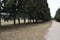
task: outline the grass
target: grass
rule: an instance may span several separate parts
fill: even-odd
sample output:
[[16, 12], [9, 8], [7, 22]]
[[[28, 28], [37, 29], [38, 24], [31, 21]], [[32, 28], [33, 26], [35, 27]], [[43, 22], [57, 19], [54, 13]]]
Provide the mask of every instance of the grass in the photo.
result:
[[[14, 24], [12, 19], [11, 21], [9, 20], [8, 22], [3, 20], [1, 20], [1, 25], [9, 25]], [[24, 20], [20, 20], [20, 23], [24, 23]], [[16, 20], [16, 24], [18, 24], [18, 20]], [[29, 20], [26, 20], [26, 24], [28, 21]], [[33, 20], [30, 21], [33, 22]]]
[[[13, 24], [13, 21], [7, 21], [9, 22], [2, 20], [1, 21], [1, 25], [8, 25]], [[21, 20], [21, 24], [22, 23], [25, 21]], [[16, 20], [16, 25], [18, 22], [18, 20]]]

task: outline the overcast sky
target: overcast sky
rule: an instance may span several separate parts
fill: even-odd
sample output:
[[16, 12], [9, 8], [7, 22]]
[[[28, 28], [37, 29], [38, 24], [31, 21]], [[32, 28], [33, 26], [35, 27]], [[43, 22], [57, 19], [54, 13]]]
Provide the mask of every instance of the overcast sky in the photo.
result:
[[60, 0], [48, 0], [49, 8], [50, 8], [51, 16], [54, 17], [56, 13], [56, 11], [60, 6]]

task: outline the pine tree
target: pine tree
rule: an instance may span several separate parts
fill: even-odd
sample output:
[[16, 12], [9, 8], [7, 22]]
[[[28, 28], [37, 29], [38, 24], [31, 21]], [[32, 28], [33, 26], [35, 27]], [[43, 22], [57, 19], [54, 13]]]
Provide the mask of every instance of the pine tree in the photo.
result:
[[1, 25], [1, 0], [0, 1], [0, 27]]
[[56, 21], [60, 22], [60, 7], [56, 12], [55, 19]]

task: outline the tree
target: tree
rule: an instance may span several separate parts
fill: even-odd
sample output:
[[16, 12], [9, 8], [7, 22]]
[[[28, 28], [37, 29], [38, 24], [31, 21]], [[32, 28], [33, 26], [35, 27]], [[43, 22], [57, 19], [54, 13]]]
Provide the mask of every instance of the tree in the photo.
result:
[[35, 0], [29, 0], [29, 3], [28, 12], [29, 10], [28, 14], [28, 18], [31, 22], [31, 18], [33, 20], [33, 24], [35, 19], [36, 21], [37, 22], [36, 18], [37, 20], [37, 9], [36, 11], [37, 7], [37, 2], [36, 4]]
[[49, 21], [51, 19], [50, 10], [48, 7], [47, 0], [42, 1], [44, 0], [38, 0], [37, 3], [38, 1], [37, 5], [38, 3], [37, 8], [37, 18], [38, 20], [42, 20], [44, 22], [45, 21]]
[[0, 27], [1, 25], [1, 7], [2, 3], [1, 5], [1, 0], [0, 1]]
[[22, 15], [21, 13], [22, 5], [22, 0], [17, 0], [17, 15], [19, 25], [20, 23], [20, 19]]
[[3, 12], [7, 14], [8, 12], [10, 16], [7, 16], [10, 18], [5, 18], [8, 20], [12, 18], [14, 19], [14, 24], [16, 24], [15, 19], [16, 19], [17, 9], [16, 11], [17, 7], [16, 3], [17, 5], [17, 0], [3, 0], [3, 4], [4, 4], [3, 8]]
[[24, 23], [26, 23], [26, 18], [28, 18], [28, 10], [29, 12], [28, 8], [28, 4], [30, 3], [26, 3], [29, 1], [27, 0], [20, 0], [19, 4], [20, 2], [20, 12], [21, 18], [25, 19], [24, 20]]
[[[5, 17], [4, 15], [4, 20], [9, 20], [10, 18], [11, 7], [12, 5], [11, 6], [11, 1], [5, 0], [3, 0], [2, 3], [3, 7], [2, 5], [3, 10], [2, 8], [2, 13], [5, 13], [6, 15]], [[8, 13], [9, 15], [10, 16], [7, 15]], [[3, 6], [3, 4], [4, 4], [4, 5]]]
[[56, 20], [60, 22], [60, 8], [56, 11], [55, 20]]
[[14, 24], [16, 24], [16, 17], [17, 11], [17, 7], [16, 2], [17, 4], [17, 0], [14, 0], [12, 6], [12, 12], [14, 20]]
[[43, 8], [44, 11], [42, 11], [46, 14], [43, 15], [45, 15], [44, 19], [46, 20], [44, 21], [48, 21], [51, 20], [50, 10], [48, 6], [47, 0], [44, 0], [44, 4], [43, 2], [44, 6], [44, 10]]
[[50, 12], [50, 8], [49, 10], [47, 0], [3, 0], [4, 5], [3, 8], [3, 12], [7, 14], [9, 14], [9, 16], [7, 15], [8, 16], [7, 20], [12, 19], [13, 17], [14, 23], [15, 25], [16, 23], [16, 19], [18, 19], [18, 23], [20, 24], [20, 18], [23, 18], [24, 19], [24, 23], [26, 23], [26, 19], [29, 19], [30, 21], [33, 20], [33, 23], [35, 19], [37, 23], [38, 21], [39, 23], [39, 20], [47, 21], [51, 19]]

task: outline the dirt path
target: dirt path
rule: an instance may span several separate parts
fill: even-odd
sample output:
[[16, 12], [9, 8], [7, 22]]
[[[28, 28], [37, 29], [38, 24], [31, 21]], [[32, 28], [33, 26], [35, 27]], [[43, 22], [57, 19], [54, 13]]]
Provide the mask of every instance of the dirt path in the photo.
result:
[[52, 25], [48, 30], [48, 32], [46, 36], [45, 35], [46, 39], [47, 40], [60, 40], [60, 23], [56, 22], [57, 21], [53, 21], [52, 24]]
[[44, 23], [40, 24], [36, 24], [28, 25], [23, 25], [23, 27], [19, 26], [21, 27], [17, 27], [10, 29], [12, 28], [8, 29], [10, 28], [4, 29], [3, 27], [0, 31], [0, 40], [44, 40], [45, 39], [44, 36], [46, 32], [46, 30], [50, 27], [52, 22], [51, 21], [49, 22]]

